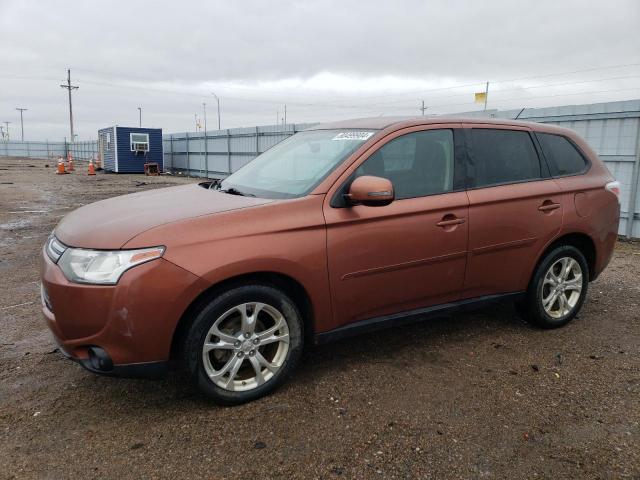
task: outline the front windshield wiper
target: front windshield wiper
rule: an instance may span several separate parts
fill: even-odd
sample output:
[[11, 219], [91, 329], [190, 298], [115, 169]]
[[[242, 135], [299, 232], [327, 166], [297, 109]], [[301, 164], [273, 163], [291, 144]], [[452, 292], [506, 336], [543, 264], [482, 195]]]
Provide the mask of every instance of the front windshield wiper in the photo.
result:
[[218, 191], [234, 195], [245, 196], [251, 197], [255, 197], [256, 196], [250, 193], [242, 192], [234, 187], [230, 187], [225, 189], [219, 188]]

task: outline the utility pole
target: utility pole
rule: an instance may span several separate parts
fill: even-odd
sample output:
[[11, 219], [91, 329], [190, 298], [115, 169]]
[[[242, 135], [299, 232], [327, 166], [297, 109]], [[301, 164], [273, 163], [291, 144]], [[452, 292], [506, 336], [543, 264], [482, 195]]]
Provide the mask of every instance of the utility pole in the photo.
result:
[[217, 102], [217, 110], [218, 126], [218, 130], [221, 130], [220, 108], [220, 102], [218, 97], [213, 91], [212, 94], [216, 100]]
[[197, 132], [199, 129], [198, 122], [198, 118], [197, 113], [194, 114], [195, 122], [195, 131]]
[[72, 144], [75, 138], [74, 133], [73, 123], [72, 104], [72, 90], [76, 90], [80, 87], [71, 85], [70, 70], [68, 69], [67, 84], [61, 84], [60, 86], [68, 90], [69, 107], [70, 127], [70, 137]]
[[6, 131], [6, 141], [9, 141], [10, 139], [9, 128], [9, 124], [12, 122], [6, 121], [4, 122], [6, 127], [5, 129]]
[[485, 94], [484, 103], [484, 111], [486, 111], [487, 107], [488, 94], [489, 86], [489, 82], [486, 82]]
[[141, 119], [142, 111], [142, 107], [137, 107], [137, 108], [139, 111], [139, 127], [141, 127]]
[[204, 148], [204, 157], [205, 177], [208, 177], [208, 147], [207, 142], [208, 144], [207, 133], [207, 128], [206, 107], [206, 103], [203, 102], [204, 124], [204, 134], [203, 138]]
[[25, 142], [24, 141], [24, 136], [23, 117], [23, 112], [28, 110], [29, 109], [17, 107], [16, 110], [20, 111], [21, 127], [21, 141]]
[[429, 108], [428, 107], [427, 105], [426, 107], [423, 99], [421, 102], [421, 107], [419, 108], [421, 111], [423, 116], [425, 115], [425, 111]]
[[287, 121], [287, 107], [285, 103], [284, 108], [284, 125], [286, 125]]
[[207, 129], [207, 125], [206, 108], [206, 103], [203, 102], [203, 111], [204, 117], [203, 115], [204, 121], [204, 130], [206, 136]]

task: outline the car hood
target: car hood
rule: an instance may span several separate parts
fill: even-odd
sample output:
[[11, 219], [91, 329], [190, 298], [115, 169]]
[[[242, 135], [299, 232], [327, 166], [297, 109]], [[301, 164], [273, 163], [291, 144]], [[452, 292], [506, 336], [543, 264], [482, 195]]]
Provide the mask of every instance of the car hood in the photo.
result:
[[118, 249], [133, 237], [147, 230], [161, 225], [186, 219], [265, 204], [274, 200], [255, 198], [229, 194], [203, 188], [197, 184], [165, 188], [125, 195], [96, 202], [82, 207], [66, 215], [55, 228], [55, 234], [58, 239], [69, 246], [99, 249]]

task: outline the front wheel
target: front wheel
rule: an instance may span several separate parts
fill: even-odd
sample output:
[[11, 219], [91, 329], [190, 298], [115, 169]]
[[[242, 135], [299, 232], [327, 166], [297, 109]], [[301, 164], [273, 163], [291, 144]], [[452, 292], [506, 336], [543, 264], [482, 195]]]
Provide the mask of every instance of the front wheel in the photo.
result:
[[557, 328], [565, 325], [575, 317], [581, 308], [587, 293], [589, 273], [587, 261], [581, 251], [571, 245], [564, 245], [556, 248], [547, 254], [537, 267], [529, 286], [525, 300], [517, 306], [520, 314], [529, 322], [541, 328]]
[[217, 296], [197, 313], [185, 339], [184, 352], [186, 365], [194, 382], [200, 390], [215, 401], [222, 404], [239, 404], [264, 396], [282, 383], [293, 370], [299, 359], [303, 344], [303, 328], [300, 313], [294, 302], [280, 290], [266, 285], [248, 285], [234, 288]]

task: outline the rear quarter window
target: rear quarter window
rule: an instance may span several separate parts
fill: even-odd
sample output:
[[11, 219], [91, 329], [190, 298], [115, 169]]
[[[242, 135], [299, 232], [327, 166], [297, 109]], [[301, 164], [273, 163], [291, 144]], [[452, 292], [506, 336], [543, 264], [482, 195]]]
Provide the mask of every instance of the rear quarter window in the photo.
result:
[[566, 137], [559, 135], [543, 133], [535, 133], [538, 139], [543, 152], [549, 164], [549, 168], [552, 176], [562, 176], [579, 174], [585, 171], [588, 164], [584, 157], [571, 142]]

